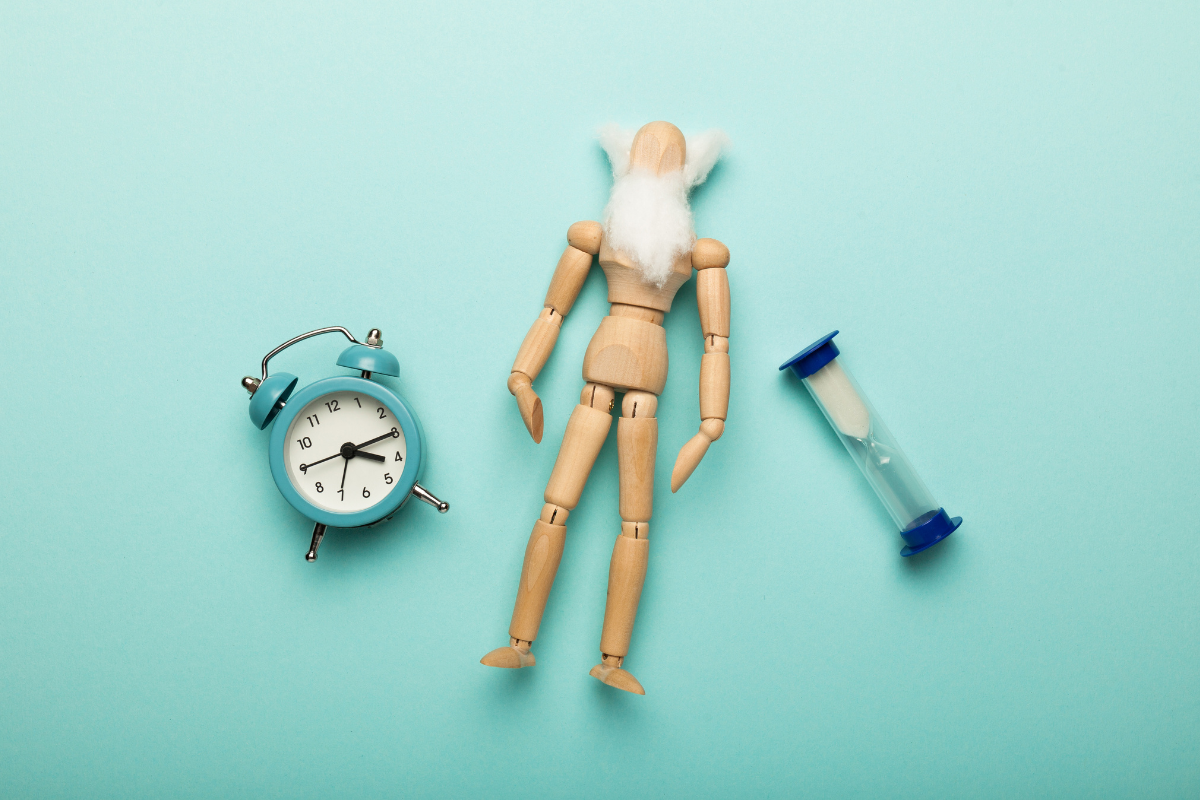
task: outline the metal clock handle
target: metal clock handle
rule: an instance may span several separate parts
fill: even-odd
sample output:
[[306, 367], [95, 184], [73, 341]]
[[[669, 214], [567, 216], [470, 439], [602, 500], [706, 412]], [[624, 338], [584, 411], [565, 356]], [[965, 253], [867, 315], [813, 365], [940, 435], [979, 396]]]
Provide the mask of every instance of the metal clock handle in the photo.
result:
[[242, 378], [242, 384], [252, 395], [263, 380], [264, 382], [268, 376], [268, 362], [273, 357], [289, 347], [301, 341], [318, 335], [337, 332], [343, 334], [352, 344], [364, 344], [369, 347], [378, 348], [382, 345], [382, 335], [379, 329], [375, 328], [371, 329], [366, 342], [360, 342], [345, 328], [341, 326], [330, 326], [303, 333], [283, 343], [272, 350], [262, 358], [261, 371], [262, 377], [258, 380], [251, 377]]

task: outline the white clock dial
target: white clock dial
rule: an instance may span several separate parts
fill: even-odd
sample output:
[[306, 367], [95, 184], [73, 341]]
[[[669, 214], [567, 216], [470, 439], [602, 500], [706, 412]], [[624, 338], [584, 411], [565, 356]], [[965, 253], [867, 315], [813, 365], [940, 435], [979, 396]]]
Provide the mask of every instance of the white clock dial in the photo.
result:
[[350, 391], [337, 391], [317, 397], [296, 415], [289, 428], [285, 445], [285, 461], [289, 480], [301, 496], [317, 507], [335, 512], [359, 512], [378, 504], [396, 488], [405, 466], [407, 455], [405, 438], [393, 411], [383, 402], [369, 395]]

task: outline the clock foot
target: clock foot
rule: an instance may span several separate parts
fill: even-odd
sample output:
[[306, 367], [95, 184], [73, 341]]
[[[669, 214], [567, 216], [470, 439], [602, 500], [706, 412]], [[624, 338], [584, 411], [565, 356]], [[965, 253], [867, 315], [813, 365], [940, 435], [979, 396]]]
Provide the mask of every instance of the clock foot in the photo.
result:
[[326, 525], [320, 523], [316, 523], [314, 529], [310, 548], [306, 556], [307, 562], [314, 562], [317, 558], [317, 552], [326, 531]]
[[448, 511], [449, 507], [448, 503], [440, 500], [419, 484], [415, 484], [412, 490], [412, 495], [425, 502], [435, 507], [440, 513], [444, 513]]

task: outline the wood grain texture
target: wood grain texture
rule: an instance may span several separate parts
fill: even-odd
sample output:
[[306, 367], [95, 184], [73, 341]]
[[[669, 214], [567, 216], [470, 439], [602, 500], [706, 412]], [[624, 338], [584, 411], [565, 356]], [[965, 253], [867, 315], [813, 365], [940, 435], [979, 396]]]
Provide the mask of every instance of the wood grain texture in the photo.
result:
[[631, 418], [622, 416], [618, 421], [619, 502], [619, 511], [621, 519], [629, 522], [650, 521], [653, 511], [654, 470], [658, 438], [658, 420], [652, 416]]
[[622, 658], [605, 656], [602, 661], [591, 669], [589, 674], [609, 686], [638, 695], [645, 695], [645, 691], [638, 680], [630, 673], [616, 665], [620, 663]]
[[608, 591], [600, 647], [601, 653], [623, 657], [627, 655], [648, 563], [648, 539], [635, 539], [621, 534], [616, 540], [610, 564]]
[[576, 507], [591, 470], [611, 426], [612, 417], [608, 412], [580, 404], [574, 409], [567, 425], [562, 444], [544, 495], [544, 501], [572, 510]]
[[535, 523], [526, 549], [519, 586], [509, 633], [512, 638], [533, 642], [536, 638], [545, 607], [561, 558], [564, 547], [566, 528], [562, 525], [552, 525], [538, 519]]
[[698, 270], [704, 270], [714, 268], [726, 268], [730, 260], [730, 252], [724, 244], [717, 240], [709, 238], [702, 238], [697, 240], [693, 248], [692, 259], [693, 267]]
[[719, 419], [723, 420], [727, 417], [730, 386], [730, 356], [726, 353], [715, 352], [703, 354], [700, 373], [699, 398], [701, 419]]
[[729, 342], [728, 338], [714, 335], [707, 335], [704, 340], [704, 353], [710, 353], [714, 352], [729, 353]]
[[676, 492], [688, 479], [705, 455], [712, 441], [704, 432], [699, 432], [690, 439], [680, 450], [672, 472], [671, 485], [671, 492]]
[[519, 412], [525, 425], [535, 443], [540, 443], [543, 435], [544, 421], [543, 409], [540, 399], [531, 386], [531, 377], [521, 372], [511, 372], [508, 382], [508, 388], [517, 400]]
[[675, 493], [686, 481], [694, 471], [706, 453], [711, 443], [723, 436], [725, 425], [724, 419], [703, 419], [698, 433], [681, 448], [672, 472], [671, 489]]
[[730, 331], [730, 293], [727, 274], [724, 269], [707, 269], [696, 273], [696, 297], [702, 332], [705, 337], [714, 335], [728, 338]]
[[536, 659], [527, 647], [513, 645], [495, 649], [484, 656], [479, 663], [483, 665], [502, 668], [519, 668], [532, 666], [536, 665]]
[[562, 317], [569, 313], [585, 282], [592, 264], [593, 255], [573, 246], [568, 246], [564, 251], [557, 265], [545, 298], [544, 305], [555, 309]]
[[585, 380], [613, 387], [617, 389], [647, 391], [657, 395], [661, 394], [667, 379], [668, 362], [665, 330], [659, 325], [627, 317], [607, 316], [601, 322], [584, 355], [583, 376]]
[[669, 122], [655, 121], [642, 126], [635, 135], [630, 152], [630, 166], [642, 168], [660, 175], [677, 171], [683, 168], [686, 155], [686, 140], [679, 128]]
[[700, 433], [709, 439], [710, 442], [715, 442], [723, 435], [726, 424], [724, 420], [716, 419], [704, 419], [700, 426]]
[[519, 372], [529, 376], [531, 380], [535, 380], [552, 352], [561, 329], [562, 317], [554, 308], [544, 308], [532, 325], [524, 339], [512, 366], [512, 372]]
[[643, 391], [630, 391], [625, 393], [622, 400], [622, 415], [631, 418], [656, 416], [658, 397], [654, 394]]
[[585, 384], [580, 396], [580, 404], [604, 411], [611, 412], [615, 404], [615, 392], [611, 387], [590, 382]]
[[637, 306], [618, 303], [613, 303], [610, 307], [609, 315], [625, 317], [641, 320], [661, 325], [665, 317], [664, 312], [654, 309]]
[[622, 521], [621, 526], [621, 535], [636, 539], [644, 539], [648, 538], [649, 532], [649, 523], [642, 521]]
[[539, 517], [542, 521], [551, 524], [564, 525], [569, 517], [570, 510], [547, 502], [543, 507], [542, 511]]
[[606, 241], [601, 243], [598, 260], [606, 276], [608, 287], [608, 299], [610, 303], [618, 303], [654, 309], [669, 313], [675, 295], [681, 285], [691, 277], [692, 267], [690, 254], [681, 255], [672, 266], [672, 270], [665, 284], [660, 288], [644, 281], [640, 268], [624, 253], [609, 247]]
[[567, 237], [569, 245], [590, 255], [598, 254], [601, 245], [603, 228], [599, 222], [591, 221], [582, 221], [572, 224], [569, 228]]

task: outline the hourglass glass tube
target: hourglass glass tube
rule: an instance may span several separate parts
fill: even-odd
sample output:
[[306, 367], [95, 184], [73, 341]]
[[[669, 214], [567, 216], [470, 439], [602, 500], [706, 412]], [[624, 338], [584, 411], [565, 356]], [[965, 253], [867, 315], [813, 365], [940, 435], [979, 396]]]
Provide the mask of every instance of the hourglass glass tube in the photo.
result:
[[839, 331], [834, 331], [788, 360], [780, 369], [791, 368], [802, 381], [883, 504], [907, 543], [900, 554], [908, 556], [929, 548], [949, 535], [961, 524], [961, 517], [950, 518], [929, 491], [890, 432], [857, 383], [836, 357], [841, 353], [832, 341]]

